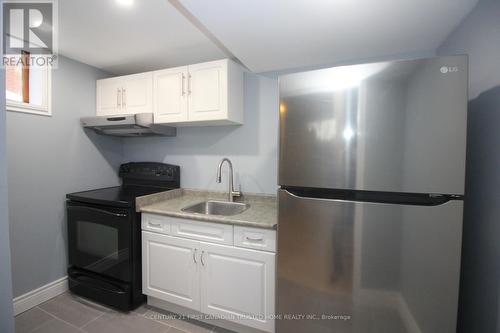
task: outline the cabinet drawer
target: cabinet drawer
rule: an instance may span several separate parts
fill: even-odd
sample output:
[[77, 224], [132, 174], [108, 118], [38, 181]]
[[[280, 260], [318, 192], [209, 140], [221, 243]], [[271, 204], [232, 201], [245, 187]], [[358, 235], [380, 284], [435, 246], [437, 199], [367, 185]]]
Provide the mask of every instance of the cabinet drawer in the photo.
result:
[[276, 231], [265, 229], [234, 226], [234, 245], [239, 247], [248, 248], [272, 252], [276, 252]]
[[210, 242], [229, 245], [233, 245], [233, 226], [224, 224], [213, 223], [201, 221], [193, 221], [182, 219], [169, 217], [171, 225], [171, 235]]
[[162, 216], [142, 213], [141, 226], [143, 231], [144, 230], [165, 234], [171, 234], [171, 228], [170, 221], [166, 218]]

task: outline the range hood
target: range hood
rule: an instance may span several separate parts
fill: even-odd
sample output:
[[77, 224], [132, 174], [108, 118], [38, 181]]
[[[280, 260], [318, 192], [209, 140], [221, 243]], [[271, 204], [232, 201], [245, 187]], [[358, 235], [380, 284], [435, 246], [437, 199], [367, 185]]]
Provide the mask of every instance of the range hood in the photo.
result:
[[160, 124], [153, 124], [153, 113], [141, 113], [135, 114], [109, 116], [105, 116], [85, 117], [80, 119], [82, 126], [93, 130], [99, 134], [123, 137], [157, 136], [176, 136], [176, 128]]

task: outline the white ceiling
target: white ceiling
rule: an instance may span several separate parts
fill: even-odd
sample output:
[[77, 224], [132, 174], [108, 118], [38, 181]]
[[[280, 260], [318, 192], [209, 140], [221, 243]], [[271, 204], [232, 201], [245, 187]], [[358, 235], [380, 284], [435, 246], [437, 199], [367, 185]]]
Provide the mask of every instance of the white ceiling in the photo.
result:
[[115, 74], [126, 74], [224, 58], [233, 55], [254, 72], [262, 72], [347, 62], [393, 55], [433, 52], [472, 9], [479, 0], [209, 0], [135, 0], [133, 6], [129, 8], [118, 5], [116, 0], [61, 0], [59, 4], [59, 50], [61, 54]]
[[356, 59], [365, 59], [396, 54], [409, 54], [417, 52], [433, 52], [472, 9], [479, 0], [209, 0], [171, 0], [174, 4], [178, 2], [195, 17], [233, 54], [253, 72], [262, 72], [301, 67], [352, 61]]
[[63, 0], [59, 2], [59, 53], [68, 57], [110, 72], [116, 74], [126, 74], [224, 58], [227, 56], [182, 15], [166, 0], [135, 0], [133, 6], [129, 8], [118, 5], [115, 0]]

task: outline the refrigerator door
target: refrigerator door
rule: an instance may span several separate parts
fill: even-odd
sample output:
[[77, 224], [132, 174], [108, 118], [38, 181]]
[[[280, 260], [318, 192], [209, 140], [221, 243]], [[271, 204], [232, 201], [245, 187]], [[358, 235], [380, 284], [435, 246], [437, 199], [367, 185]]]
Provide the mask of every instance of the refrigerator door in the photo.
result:
[[[432, 333], [455, 332], [457, 320], [463, 201], [452, 201], [436, 206], [398, 205], [298, 197], [284, 190], [279, 190], [279, 210], [277, 266], [277, 315], [282, 317], [276, 323], [277, 333], [301, 333], [305, 332], [324, 333], [338, 332], [343, 333]], [[302, 313], [306, 318], [298, 317]]]
[[280, 90], [280, 145], [279, 184], [289, 186], [414, 193], [436, 193], [462, 195], [464, 190], [466, 138], [467, 86], [468, 79], [467, 60], [466, 56], [454, 56], [428, 59], [370, 64], [331, 68], [282, 76], [279, 80]]

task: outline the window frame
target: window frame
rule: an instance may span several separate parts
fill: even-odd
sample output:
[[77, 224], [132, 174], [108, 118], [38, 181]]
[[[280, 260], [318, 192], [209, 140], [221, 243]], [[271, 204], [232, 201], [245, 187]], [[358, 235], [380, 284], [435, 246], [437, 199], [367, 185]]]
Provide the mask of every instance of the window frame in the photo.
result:
[[[22, 102], [13, 101], [6, 98], [6, 111], [26, 113], [30, 114], [39, 115], [50, 117], [52, 116], [52, 69], [49, 67], [45, 67], [46, 73], [46, 90], [47, 106], [42, 106], [32, 105], [28, 103]], [[6, 94], [6, 90], [2, 93]]]

